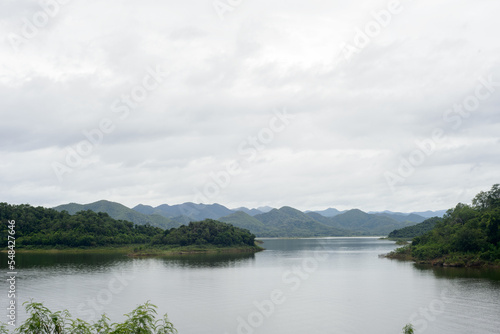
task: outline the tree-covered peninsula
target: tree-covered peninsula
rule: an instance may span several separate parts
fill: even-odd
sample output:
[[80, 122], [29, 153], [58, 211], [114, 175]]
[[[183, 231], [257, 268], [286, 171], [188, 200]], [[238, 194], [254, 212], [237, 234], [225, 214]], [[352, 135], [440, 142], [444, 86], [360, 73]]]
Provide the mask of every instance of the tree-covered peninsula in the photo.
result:
[[77, 212], [74, 216], [65, 211], [60, 212], [55, 210], [27, 205], [10, 205], [6, 203], [0, 203], [1, 234], [7, 235], [7, 221], [15, 221], [15, 244], [17, 249], [91, 249], [107, 247], [129, 247], [146, 254], [149, 250], [162, 251], [174, 250], [178, 252], [184, 249], [196, 252], [233, 249], [237, 250], [254, 251], [259, 249], [255, 244], [255, 236], [247, 230], [235, 227], [229, 224], [209, 219], [199, 222], [193, 222], [179, 227], [166, 230], [148, 225], [137, 225], [127, 221], [113, 219], [106, 213], [97, 213], [89, 210]]
[[387, 257], [413, 260], [423, 263], [429, 263], [434, 265], [453, 266], [482, 266], [487, 265], [500, 266], [500, 184], [495, 184], [490, 191], [477, 193], [471, 205], [459, 203], [455, 208], [448, 210], [441, 221], [437, 222], [434, 228], [430, 231], [413, 239], [410, 245], [400, 248], [388, 255]]

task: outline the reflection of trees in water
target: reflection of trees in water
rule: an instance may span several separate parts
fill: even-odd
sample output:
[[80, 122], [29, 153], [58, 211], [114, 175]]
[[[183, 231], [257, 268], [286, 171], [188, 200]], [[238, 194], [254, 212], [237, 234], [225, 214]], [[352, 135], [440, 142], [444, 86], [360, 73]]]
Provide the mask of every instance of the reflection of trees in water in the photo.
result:
[[[38, 254], [34, 253], [18, 253], [16, 256], [16, 268], [21, 269], [42, 268], [46, 269], [57, 268], [86, 269], [84, 270], [102, 268], [114, 266], [128, 262], [133, 261], [133, 259], [129, 258], [124, 254], [112, 254], [82, 253], [78, 254], [64, 253], [55, 253], [51, 254], [43, 253]], [[0, 268], [6, 268], [7, 262], [2, 258], [0, 264]]]
[[489, 280], [496, 285], [500, 286], [500, 268], [465, 268], [445, 267], [426, 265], [418, 264], [414, 264], [414, 267], [418, 270], [432, 272], [436, 278], [455, 279], [482, 279]]
[[160, 258], [168, 266], [174, 266], [186, 268], [202, 268], [211, 267], [215, 268], [234, 267], [242, 264], [246, 262], [255, 260], [255, 256], [254, 253], [238, 253], [234, 254], [194, 254], [172, 255]]
[[[161, 261], [167, 265], [187, 268], [208, 267], [233, 267], [255, 259], [254, 253], [208, 254], [192, 254], [172, 255], [160, 257], [130, 258], [123, 254], [66, 254], [62, 253], [56, 254], [16, 254], [16, 267], [22, 269], [41, 269], [48, 270], [61, 269], [73, 271], [80, 271], [84, 272], [100, 270], [107, 270], [117, 267], [123, 267], [132, 262], [153, 261]], [[0, 268], [7, 268], [7, 262], [2, 260], [0, 264]]]

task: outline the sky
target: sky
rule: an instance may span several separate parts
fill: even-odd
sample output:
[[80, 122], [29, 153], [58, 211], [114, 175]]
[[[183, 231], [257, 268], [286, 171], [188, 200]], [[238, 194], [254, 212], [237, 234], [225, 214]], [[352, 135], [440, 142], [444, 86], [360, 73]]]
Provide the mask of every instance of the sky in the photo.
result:
[[117, 1], [75, 0], [1, 0], [0, 7], [0, 196], [2, 202], [50, 207], [71, 202], [89, 203], [104, 199], [132, 207], [138, 204], [219, 203], [229, 207], [290, 206], [303, 210], [359, 208], [368, 211], [392, 210], [404, 212], [449, 209], [459, 202], [470, 203], [475, 194], [500, 182], [500, 38], [499, 1], [358, 0], [352, 1], [200, 0], [178, 1], [167, 0]]

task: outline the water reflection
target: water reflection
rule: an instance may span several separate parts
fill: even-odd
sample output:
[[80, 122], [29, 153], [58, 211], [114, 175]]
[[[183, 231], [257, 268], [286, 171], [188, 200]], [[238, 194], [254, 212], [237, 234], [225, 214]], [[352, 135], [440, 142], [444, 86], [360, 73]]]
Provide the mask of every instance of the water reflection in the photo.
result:
[[422, 271], [432, 272], [436, 278], [455, 279], [486, 279], [496, 283], [496, 284], [500, 285], [500, 269], [494, 268], [466, 268], [446, 267], [418, 264], [415, 263], [414, 266], [417, 270]]
[[[127, 262], [133, 260], [121, 253], [107, 253], [103, 254], [97, 253], [16, 253], [16, 269], [22, 269], [41, 268], [45, 269], [67, 267], [84, 267], [88, 270], [89, 269], [105, 267], [113, 265], [116, 265], [116, 262]], [[7, 257], [1, 257], [0, 264], [0, 268], [7, 268]]]
[[183, 268], [223, 268], [236, 267], [242, 265], [249, 265], [248, 262], [255, 261], [255, 253], [238, 253], [234, 254], [193, 254], [173, 255], [159, 258], [169, 267], [173, 266]]
[[[88, 254], [64, 253], [18, 253], [16, 256], [16, 266], [18, 269], [57, 270], [70, 269], [75, 272], [82, 271], [100, 271], [118, 266], [127, 265], [132, 262], [140, 263], [152, 259], [164, 262], [168, 266], [174, 266], [182, 268], [220, 268], [235, 267], [255, 260], [255, 253], [209, 254], [194, 254], [172, 255], [160, 257], [148, 258], [130, 258], [125, 254], [115, 253], [111, 254], [107, 253], [103, 254], [97, 253]], [[7, 268], [7, 261], [5, 256], [0, 263], [0, 268], [4, 269]]]
[[358, 252], [369, 251], [371, 252], [377, 249], [393, 248], [395, 243], [393, 241], [385, 240], [381, 240], [377, 237], [331, 237], [329, 238], [324, 238], [284, 239], [260, 239], [264, 242], [262, 246], [267, 250], [274, 251], [278, 250], [278, 251], [287, 253], [293, 251], [314, 251], [319, 250], [323, 251], [328, 250], [344, 252], [347, 251], [354, 251]]

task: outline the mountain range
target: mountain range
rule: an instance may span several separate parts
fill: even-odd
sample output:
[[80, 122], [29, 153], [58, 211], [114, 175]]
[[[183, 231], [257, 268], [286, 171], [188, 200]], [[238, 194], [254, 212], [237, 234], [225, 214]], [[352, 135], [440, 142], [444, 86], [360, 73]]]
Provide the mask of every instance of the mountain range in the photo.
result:
[[[202, 204], [188, 203], [173, 205], [164, 204], [156, 207], [140, 204], [131, 209], [119, 203], [102, 200], [94, 203], [86, 204], [71, 203], [54, 207], [59, 211], [67, 211], [71, 214], [84, 210], [107, 213], [114, 219], [124, 220], [143, 225], [147, 224], [167, 229], [187, 224], [191, 221], [200, 221], [208, 218], [222, 221], [248, 230], [260, 237], [298, 237], [331, 236], [378, 235], [387, 235], [393, 230], [421, 223], [433, 212], [424, 212], [425, 216], [414, 213], [404, 213], [387, 211], [366, 213], [358, 209], [341, 211], [331, 208], [320, 211], [302, 211], [286, 206], [278, 209], [269, 207], [249, 208], [242, 207], [235, 209], [231, 209], [219, 204]], [[437, 211], [435, 216], [442, 215], [441, 211]]]

